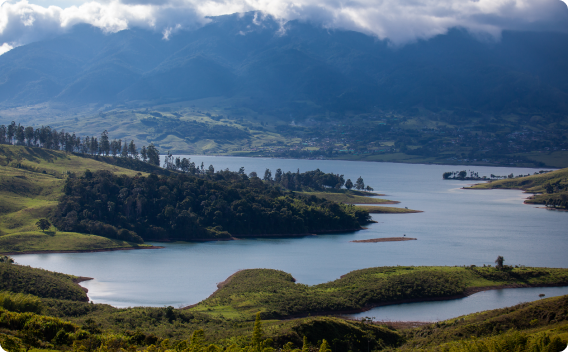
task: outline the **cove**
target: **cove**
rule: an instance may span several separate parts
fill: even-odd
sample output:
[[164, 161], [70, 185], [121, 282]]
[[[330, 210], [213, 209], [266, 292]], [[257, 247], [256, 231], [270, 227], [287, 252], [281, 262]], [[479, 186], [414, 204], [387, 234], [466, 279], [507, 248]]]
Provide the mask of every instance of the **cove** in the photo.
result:
[[[184, 306], [199, 302], [215, 291], [216, 285], [238, 270], [250, 268], [271, 268], [289, 272], [301, 283], [312, 285], [334, 280], [350, 271], [369, 267], [405, 265], [491, 265], [499, 254], [505, 257], [505, 264], [550, 267], [568, 267], [566, 232], [567, 213], [550, 211], [523, 204], [526, 195], [517, 190], [462, 190], [470, 181], [442, 180], [442, 172], [472, 169], [483, 175], [495, 174], [500, 175], [533, 173], [539, 169], [500, 168], [496, 167], [398, 164], [319, 160], [301, 160], [191, 156], [191, 160], [206, 167], [211, 164], [217, 169], [238, 170], [242, 165], [247, 173], [254, 171], [262, 175], [265, 169], [289, 171], [306, 171], [318, 168], [325, 172], [340, 173], [353, 180], [360, 176], [379, 193], [387, 194], [383, 198], [400, 201], [396, 206], [425, 211], [417, 214], [372, 214], [377, 223], [369, 225], [367, 230], [349, 233], [288, 238], [250, 239], [235, 241], [195, 243], [152, 243], [166, 248], [153, 250], [29, 255], [14, 256], [18, 263], [76, 275], [92, 277], [95, 279], [81, 284], [89, 289], [89, 296], [95, 303], [107, 303], [117, 307], [138, 306]], [[405, 242], [355, 243], [349, 241], [386, 237], [397, 237], [405, 235], [418, 240]]]
[[568, 294], [568, 287], [545, 287], [541, 288], [525, 288], [503, 289], [479, 292], [470, 296], [453, 300], [410, 303], [378, 307], [369, 310], [361, 313], [345, 315], [352, 318], [359, 319], [366, 317], [370, 317], [375, 321], [409, 321], [432, 322], [440, 321], [478, 312], [508, 307], [522, 303], [535, 301], [541, 299], [538, 294], [545, 294], [545, 297], [554, 297]]

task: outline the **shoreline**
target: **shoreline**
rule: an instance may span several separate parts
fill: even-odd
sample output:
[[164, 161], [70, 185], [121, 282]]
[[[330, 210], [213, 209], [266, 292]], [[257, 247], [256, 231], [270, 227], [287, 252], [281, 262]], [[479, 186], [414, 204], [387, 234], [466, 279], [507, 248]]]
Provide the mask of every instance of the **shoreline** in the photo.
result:
[[[335, 316], [348, 319], [345, 315], [361, 313], [368, 311], [374, 308], [378, 307], [410, 303], [430, 302], [439, 301], [446, 301], [464, 298], [480, 292], [503, 289], [520, 288], [561, 287], [568, 287], [568, 282], [551, 284], [510, 284], [490, 286], [466, 288], [461, 294], [437, 297], [422, 297], [371, 303], [364, 307], [355, 309], [342, 310], [316, 311], [290, 315], [279, 318], [273, 318], [279, 320], [287, 320], [315, 316]], [[223, 281], [216, 284], [217, 289], [206, 298], [199, 302], [178, 309], [182, 310], [189, 309], [196, 307], [202, 302], [214, 296], [218, 291], [231, 282], [235, 275], [247, 269], [240, 269]], [[413, 322], [417, 324], [422, 322]], [[293, 282], [296, 282], [295, 277]]]
[[183, 310], [190, 309], [196, 307], [200, 303], [212, 297], [222, 288], [232, 281], [233, 278], [239, 273], [247, 269], [241, 269], [239, 270], [238, 270], [234, 273], [230, 275], [227, 279], [216, 284], [217, 288], [213, 293], [208, 296], [208, 297], [201, 301], [178, 309]]
[[369, 304], [369, 305], [362, 308], [349, 310], [335, 311], [326, 311], [310, 312], [303, 314], [298, 314], [284, 317], [284, 320], [314, 316], [336, 316], [342, 318], [350, 318], [343, 315], [362, 313], [378, 307], [402, 304], [453, 300], [467, 297], [480, 292], [502, 289], [519, 288], [557, 287], [563, 287], [568, 286], [568, 283], [560, 283], [558, 284], [513, 284], [492, 286], [468, 288], [461, 294], [449, 296], [437, 297], [412, 298], [400, 300], [382, 302]]
[[158, 246], [146, 246], [142, 247], [122, 247], [102, 249], [78, 250], [51, 250], [35, 251], [13, 252], [0, 252], [0, 255], [9, 255], [13, 256], [17, 255], [38, 254], [66, 253], [86, 253], [101, 252], [114, 251], [129, 250], [152, 249], [161, 249], [166, 247]]
[[[325, 234], [329, 234], [349, 232], [354, 232], [368, 229], [365, 227], [361, 227], [356, 229], [346, 229], [330, 230], [314, 231], [309, 233], [297, 234], [264, 234], [246, 235], [248, 234], [240, 235], [232, 235], [231, 237], [223, 238], [199, 238], [188, 240], [156, 241], [158, 240], [147, 240], [150, 242], [160, 242], [167, 243], [178, 242], [191, 243], [195, 242], [199, 243], [203, 242], [224, 241], [228, 241], [248, 239], [280, 238], [298, 238], [302, 237], [315, 236]], [[377, 223], [374, 221], [370, 223]], [[163, 248], [162, 246], [157, 248]]]
[[[226, 238], [200, 238], [188, 240], [172, 240], [168, 241], [148, 240], [148, 242], [168, 243], [181, 242], [191, 243], [195, 242], [197, 243], [219, 241], [230, 241], [246, 239], [280, 238], [296, 238], [312, 236], [316, 236], [322, 234], [328, 234], [354, 232], [367, 229], [366, 226], [354, 229], [347, 229], [329, 230], [315, 231], [310, 233], [298, 234], [270, 234], [248, 235], [239, 235]], [[88, 253], [114, 251], [149, 249], [162, 249], [166, 247], [151, 245], [153, 246], [133, 247], [122, 247], [102, 249], [74, 250], [35, 250], [19, 252], [0, 252], [0, 255], [6, 255], [15, 256], [19, 255], [40, 254], [71, 253]], [[376, 221], [372, 221], [369, 223], [376, 223]]]

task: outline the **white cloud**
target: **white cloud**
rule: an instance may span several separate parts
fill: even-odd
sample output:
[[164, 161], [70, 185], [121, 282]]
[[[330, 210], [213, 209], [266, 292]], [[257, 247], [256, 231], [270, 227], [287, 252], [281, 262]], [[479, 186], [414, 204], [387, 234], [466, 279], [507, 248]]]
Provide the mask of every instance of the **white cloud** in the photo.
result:
[[7, 43], [5, 43], [0, 46], [0, 55], [1, 55], [9, 51], [15, 47]]
[[[240, 12], [257, 11], [282, 21], [297, 20], [309, 21], [330, 28], [348, 29], [367, 33], [382, 39], [387, 38], [395, 44], [399, 44], [444, 33], [450, 28], [459, 26], [476, 33], [486, 33], [498, 37], [503, 29], [555, 29], [568, 27], [568, 7], [559, 0], [293, 0], [103, 0], [86, 2], [80, 5], [63, 8], [52, 6], [47, 7], [31, 4], [26, 0], [16, 2], [6, 1], [0, 7], [0, 43], [4, 43], [0, 48], [2, 53], [17, 45], [24, 44], [63, 32], [77, 23], [87, 23], [109, 32], [114, 32], [133, 27], [146, 27], [161, 32], [166, 40], [183, 28], [194, 28], [207, 23], [206, 17]], [[262, 21], [262, 17], [255, 17], [255, 21]]]

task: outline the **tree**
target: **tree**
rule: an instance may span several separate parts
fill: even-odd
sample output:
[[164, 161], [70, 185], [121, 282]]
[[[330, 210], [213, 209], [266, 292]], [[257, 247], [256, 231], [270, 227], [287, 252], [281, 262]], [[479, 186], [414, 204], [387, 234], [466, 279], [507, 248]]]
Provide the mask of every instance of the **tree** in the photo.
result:
[[46, 219], [41, 219], [36, 222], [36, 226], [44, 232], [50, 228], [51, 227], [51, 223]]
[[125, 143], [124, 142], [123, 148], [121, 154], [122, 157], [126, 158], [128, 155], [128, 145]]
[[331, 352], [331, 349], [328, 343], [324, 338], [320, 347], [319, 352]]
[[503, 256], [498, 256], [496, 260], [495, 261], [497, 270], [498, 269], [502, 269], [503, 267], [504, 260]]
[[374, 189], [368, 185], [366, 187], [366, 191], [370, 192], [374, 191]]
[[20, 145], [24, 145], [25, 135], [25, 131], [24, 127], [19, 124], [18, 125], [15, 131], [15, 135], [17, 143], [15, 144]]
[[6, 136], [7, 130], [5, 125], [1, 125], [0, 128], [0, 144], [3, 144], [7, 142]]
[[147, 150], [147, 154], [150, 165], [151, 164], [159, 166], [160, 162], [159, 153], [158, 149], [156, 149], [152, 142], [148, 147]]
[[180, 167], [181, 171], [186, 172], [186, 173], [189, 172], [191, 166], [190, 159], [184, 158], [181, 161]]
[[24, 133], [26, 140], [26, 142], [27, 146], [31, 146], [34, 139], [34, 131], [33, 127], [29, 126], [25, 128]]
[[7, 133], [8, 143], [11, 144], [16, 131], [16, 126], [14, 121], [12, 121], [10, 125], [8, 125], [7, 129]]
[[309, 348], [307, 338], [305, 335], [303, 338], [303, 344], [301, 352], [309, 352]]
[[346, 179], [348, 180], [345, 183], [345, 187], [349, 190], [351, 190], [353, 188], [353, 184], [351, 180], [350, 179]]
[[278, 168], [275, 173], [275, 177], [274, 178], [275, 182], [280, 183], [282, 179], [282, 174], [283, 174], [281, 169], [279, 168]]
[[108, 156], [110, 152], [110, 145], [108, 135], [108, 133], [106, 129], [101, 135], [100, 144], [101, 153]]
[[260, 312], [259, 311], [256, 315], [255, 322], [253, 327], [253, 331], [251, 340], [253, 348], [257, 351], [261, 351], [261, 345], [263, 333], [262, 324], [260, 316]]
[[146, 146], [143, 146], [141, 150], [141, 156], [143, 161], [146, 162], [148, 158], [147, 153]]
[[128, 147], [128, 151], [130, 155], [131, 159], [132, 158], [138, 159], [138, 154], [137, 149], [133, 140], [132, 139]]
[[357, 180], [355, 184], [355, 188], [358, 190], [363, 190], [365, 189], [365, 185], [362, 177], [360, 176]]
[[268, 169], [266, 169], [264, 175], [263, 180], [266, 181], [271, 181], [272, 179], [272, 174], [270, 170]]

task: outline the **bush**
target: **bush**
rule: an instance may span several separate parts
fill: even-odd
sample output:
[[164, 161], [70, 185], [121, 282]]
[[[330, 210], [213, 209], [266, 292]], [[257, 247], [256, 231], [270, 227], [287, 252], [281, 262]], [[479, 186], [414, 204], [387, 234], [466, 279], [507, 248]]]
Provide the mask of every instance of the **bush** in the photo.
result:
[[8, 292], [0, 292], [0, 307], [13, 312], [26, 312], [41, 313], [43, 306], [42, 302], [38, 297], [31, 295], [20, 293], [13, 294]]

